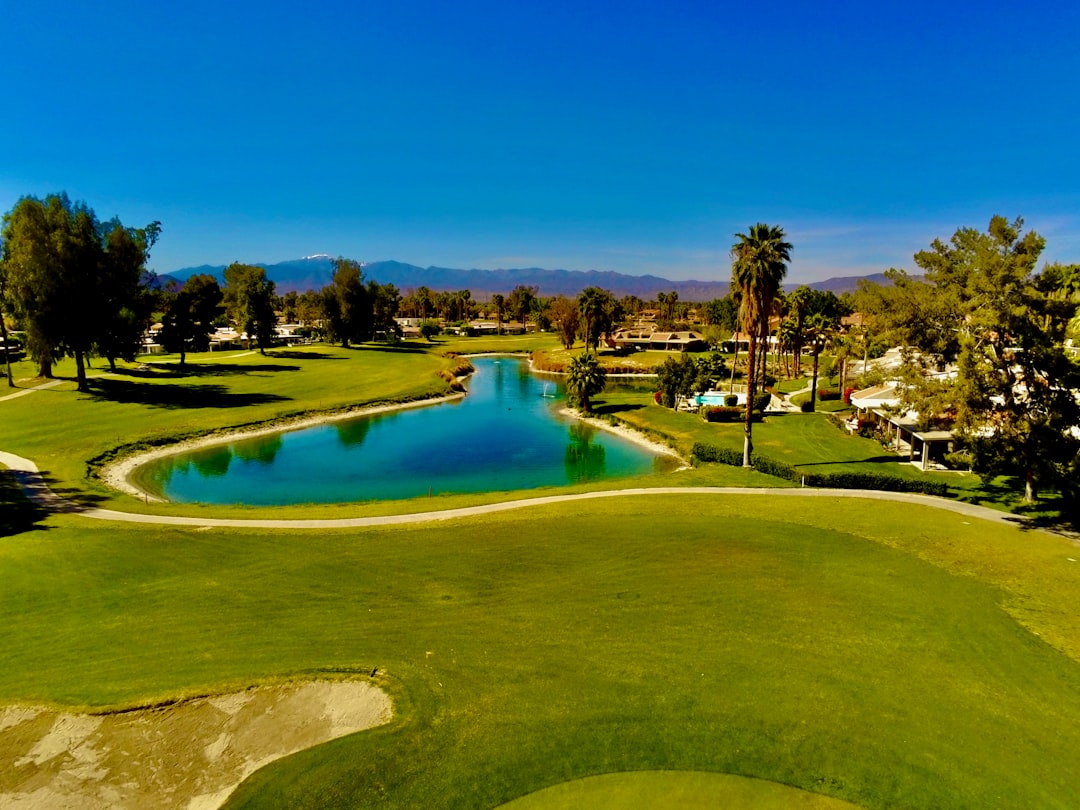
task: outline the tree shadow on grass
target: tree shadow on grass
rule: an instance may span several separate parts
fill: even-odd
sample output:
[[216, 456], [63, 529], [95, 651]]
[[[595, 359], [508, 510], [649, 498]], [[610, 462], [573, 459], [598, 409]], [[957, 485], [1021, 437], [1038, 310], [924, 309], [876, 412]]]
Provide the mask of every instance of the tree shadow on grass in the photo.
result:
[[370, 351], [384, 353], [409, 354], [424, 354], [429, 353], [430, 349], [424, 346], [431, 347], [437, 344], [422, 344], [418, 345], [409, 343], [387, 344], [364, 343], [357, 346], [350, 346], [347, 350]]
[[48, 512], [39, 505], [28, 499], [21, 489], [16, 477], [17, 473], [10, 470], [0, 470], [0, 537], [7, 537], [34, 530], [40, 531], [47, 527], [40, 525]]
[[894, 464], [908, 463], [903, 457], [896, 455], [882, 455], [866, 458], [843, 459], [839, 458], [833, 460], [818, 462], [810, 462], [794, 464], [792, 466], [798, 468], [821, 466], [834, 466], [838, 464], [860, 464], [864, 463], [881, 464], [889, 463]]
[[279, 350], [273, 350], [270, 356], [277, 358], [300, 360], [345, 360], [340, 355], [330, 354], [325, 352], [317, 351]]
[[98, 378], [91, 381], [90, 397], [94, 400], [138, 404], [169, 409], [184, 408], [234, 408], [288, 401], [292, 398], [275, 394], [254, 392], [246, 393], [233, 392], [223, 385], [207, 384], [183, 385], [152, 384], [113, 379]]
[[593, 405], [592, 409], [594, 414], [600, 416], [637, 411], [645, 408], [645, 406], [640, 404], [627, 403], [619, 404], [607, 404], [602, 402]]
[[242, 375], [255, 373], [299, 371], [301, 367], [293, 365], [263, 364], [187, 364], [182, 367], [177, 364], [151, 364], [143, 367], [119, 370], [115, 373], [125, 376], [144, 379], [179, 379], [192, 377]]

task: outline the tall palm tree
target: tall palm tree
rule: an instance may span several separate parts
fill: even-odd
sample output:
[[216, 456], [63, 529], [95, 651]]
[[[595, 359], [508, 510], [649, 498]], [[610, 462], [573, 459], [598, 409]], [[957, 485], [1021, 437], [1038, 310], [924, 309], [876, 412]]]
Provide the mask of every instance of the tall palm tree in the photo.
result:
[[602, 330], [597, 328], [597, 324], [601, 321], [604, 315], [604, 310], [611, 298], [611, 294], [606, 291], [596, 287], [590, 287], [583, 290], [578, 297], [578, 307], [583, 323], [583, 327], [586, 350], [588, 351], [591, 345], [598, 350], [599, 334]]
[[746, 234], [736, 233], [736, 243], [732, 246], [732, 289], [741, 292], [741, 303], [739, 312], [740, 328], [750, 338], [749, 343], [746, 410], [744, 428], [744, 446], [743, 467], [752, 467], [752, 417], [755, 386], [757, 338], [767, 333], [769, 313], [787, 269], [792, 245], [785, 241], [785, 233], [781, 227], [757, 223]]

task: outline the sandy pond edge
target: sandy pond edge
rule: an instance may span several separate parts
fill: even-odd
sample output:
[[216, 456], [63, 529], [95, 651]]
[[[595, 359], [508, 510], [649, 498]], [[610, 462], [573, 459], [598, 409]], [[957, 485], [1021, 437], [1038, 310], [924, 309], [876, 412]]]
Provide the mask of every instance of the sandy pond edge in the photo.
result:
[[[406, 402], [385, 404], [288, 419], [259, 427], [243, 428], [185, 440], [133, 454], [103, 465], [97, 472], [99, 479], [111, 488], [145, 502], [170, 503], [167, 499], [156, 496], [137, 486], [131, 480], [131, 475], [138, 468], [150, 462], [173, 455], [247, 439], [304, 429], [338, 421], [412, 408], [430, 406], [465, 398], [465, 392]], [[602, 419], [585, 415], [571, 408], [563, 408], [560, 413], [620, 437], [655, 453], [676, 458], [684, 462], [677, 470], [689, 467], [684, 458], [672, 448], [648, 437], [643, 433], [622, 425], [616, 425]], [[532, 369], [532, 359], [522, 357]], [[495, 355], [461, 355], [465, 357], [488, 356]]]
[[98, 478], [111, 488], [147, 502], [166, 503], [170, 501], [151, 494], [133, 484], [129, 478], [137, 468], [154, 460], [191, 451], [277, 433], [285, 433], [340, 421], [383, 413], [439, 404], [463, 398], [466, 394], [456, 393], [443, 396], [406, 402], [386, 404], [287, 419], [258, 427], [245, 428], [188, 439], [137, 453], [103, 465], [98, 471]]

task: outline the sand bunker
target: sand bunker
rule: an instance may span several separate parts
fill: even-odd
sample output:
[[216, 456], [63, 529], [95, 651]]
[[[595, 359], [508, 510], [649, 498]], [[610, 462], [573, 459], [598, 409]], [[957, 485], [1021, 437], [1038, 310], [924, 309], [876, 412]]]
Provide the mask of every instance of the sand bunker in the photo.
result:
[[246, 777], [269, 762], [338, 737], [389, 722], [392, 706], [387, 694], [367, 682], [317, 681], [276, 687], [261, 687], [238, 693], [190, 700], [160, 708], [105, 715], [80, 715], [22, 706], [0, 707], [0, 808], [184, 808], [200, 810], [217, 809]]

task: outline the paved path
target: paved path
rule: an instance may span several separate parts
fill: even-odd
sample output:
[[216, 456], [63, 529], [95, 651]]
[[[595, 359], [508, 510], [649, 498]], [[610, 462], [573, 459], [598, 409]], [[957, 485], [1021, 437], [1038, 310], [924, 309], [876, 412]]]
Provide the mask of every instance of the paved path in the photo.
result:
[[18, 390], [13, 393], [4, 396], [0, 396], [0, 402], [13, 399], [27, 395], [31, 393], [56, 386], [67, 381], [63, 379], [56, 379], [28, 388]]
[[476, 506], [399, 515], [330, 519], [235, 519], [141, 514], [82, 506], [59, 497], [49, 489], [32, 461], [0, 450], [0, 462], [14, 471], [15, 478], [31, 500], [52, 511], [74, 514], [90, 519], [134, 523], [182, 526], [279, 529], [294, 530], [356, 528], [440, 521], [558, 503], [606, 498], [677, 494], [732, 495], [775, 495], [784, 497], [853, 498], [896, 501], [932, 507], [973, 518], [1014, 525], [1024, 525], [1022, 518], [985, 507], [918, 494], [877, 491], [800, 488], [689, 487], [634, 488], [527, 498]]

